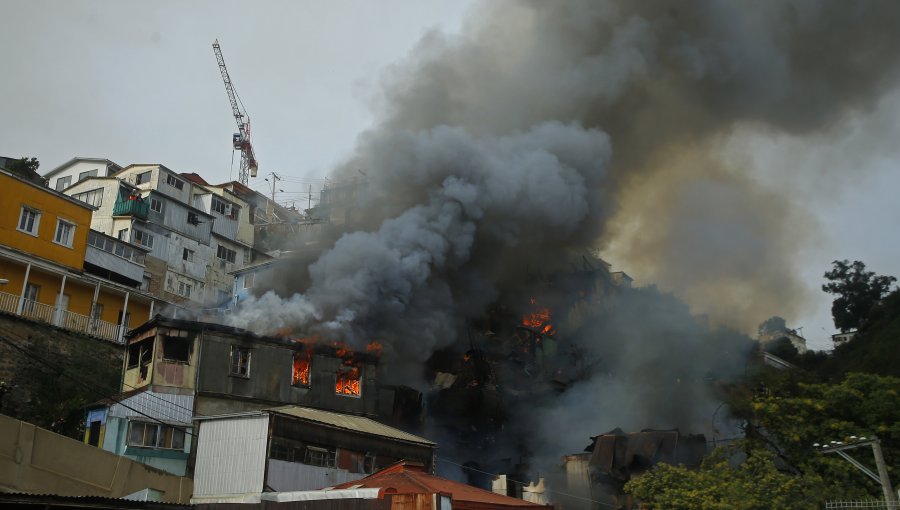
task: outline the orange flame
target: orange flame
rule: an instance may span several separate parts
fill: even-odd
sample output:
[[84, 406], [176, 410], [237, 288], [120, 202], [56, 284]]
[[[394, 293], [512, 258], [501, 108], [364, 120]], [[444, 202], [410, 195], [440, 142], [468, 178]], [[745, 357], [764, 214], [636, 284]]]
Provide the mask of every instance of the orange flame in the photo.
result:
[[335, 391], [337, 395], [360, 396], [361, 392], [361, 388], [360, 371], [356, 366], [348, 370], [339, 370], [336, 374], [336, 382]]
[[[535, 311], [524, 316], [521, 323], [528, 328], [537, 331], [539, 334], [544, 335], [552, 336], [556, 333], [551, 321], [552, 315], [549, 308], [540, 308]], [[532, 298], [531, 303], [536, 306], [537, 303], [536, 298]]]
[[310, 384], [310, 373], [311, 351], [305, 351], [303, 352], [298, 352], [294, 354], [292, 375], [292, 384], [307, 386]]
[[383, 353], [383, 345], [377, 341], [373, 341], [368, 344], [366, 348], [366, 352], [375, 356], [380, 357]]

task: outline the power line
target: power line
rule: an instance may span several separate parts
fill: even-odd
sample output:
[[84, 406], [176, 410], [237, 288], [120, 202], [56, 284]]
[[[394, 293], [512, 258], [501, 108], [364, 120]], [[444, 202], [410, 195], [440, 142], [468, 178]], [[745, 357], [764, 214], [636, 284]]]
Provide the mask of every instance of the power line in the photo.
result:
[[[57, 366], [45, 360], [38, 355], [0, 335], [0, 341], [7, 344], [38, 363], [52, 369], [57, 373], [74, 381], [97, 395], [101, 395], [106, 399], [112, 398], [103, 391], [99, 390], [95, 385], [84, 381], [67, 372], [64, 367]], [[142, 416], [166, 426], [170, 426], [183, 432], [187, 435], [193, 437], [196, 436], [185, 427], [167, 423], [160, 419], [147, 414], [118, 400], [116, 403]]]

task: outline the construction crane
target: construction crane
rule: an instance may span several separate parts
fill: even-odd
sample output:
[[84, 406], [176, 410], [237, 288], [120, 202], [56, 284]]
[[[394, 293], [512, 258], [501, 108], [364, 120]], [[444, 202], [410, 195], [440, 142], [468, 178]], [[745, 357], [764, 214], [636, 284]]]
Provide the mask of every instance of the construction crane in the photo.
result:
[[258, 166], [250, 139], [250, 118], [235, 91], [226, 67], [220, 46], [217, 40], [212, 44], [225, 86], [239, 132], [233, 134], [233, 149], [241, 151], [241, 160], [239, 178], [239, 182], [244, 185], [248, 184], [249, 177], [257, 177]]

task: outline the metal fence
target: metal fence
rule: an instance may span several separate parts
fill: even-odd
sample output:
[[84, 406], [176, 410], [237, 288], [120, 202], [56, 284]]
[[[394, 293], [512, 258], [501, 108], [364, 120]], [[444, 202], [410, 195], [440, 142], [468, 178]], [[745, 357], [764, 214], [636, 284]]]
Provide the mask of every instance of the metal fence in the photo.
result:
[[8, 293], [0, 292], [0, 311], [25, 317], [50, 324], [61, 328], [115, 342], [119, 341], [120, 325], [76, 313], [32, 300], [21, 300], [20, 296]]
[[893, 510], [900, 509], [900, 503], [889, 503], [884, 500], [855, 500], [853, 501], [836, 501], [826, 502], [825, 510], [854, 509], [888, 509]]

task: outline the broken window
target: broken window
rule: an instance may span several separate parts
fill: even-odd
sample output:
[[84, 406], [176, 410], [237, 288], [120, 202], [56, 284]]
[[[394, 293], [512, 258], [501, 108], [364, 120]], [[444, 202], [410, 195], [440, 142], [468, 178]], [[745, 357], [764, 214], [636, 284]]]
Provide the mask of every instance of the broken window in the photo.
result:
[[164, 424], [133, 421], [129, 423], [128, 446], [183, 450], [184, 448], [185, 429]]
[[230, 375], [245, 377], [249, 377], [249, 370], [251, 355], [250, 349], [233, 346], [232, 345], [231, 352]]
[[190, 339], [174, 336], [163, 336], [162, 341], [163, 359], [167, 361], [172, 361], [176, 362], [189, 363], [190, 357], [190, 351], [191, 343]]
[[297, 386], [310, 386], [310, 377], [311, 355], [310, 351], [305, 351], [303, 352], [296, 352], [293, 354], [292, 377], [292, 385]]
[[131, 369], [136, 367], [149, 365], [152, 353], [152, 338], [150, 339], [146, 339], [129, 345], [128, 350], [127, 368]]
[[336, 374], [336, 378], [335, 393], [339, 395], [352, 396], [359, 397], [361, 394], [361, 389], [360, 372], [358, 368], [354, 367], [352, 368], [339, 370]]

